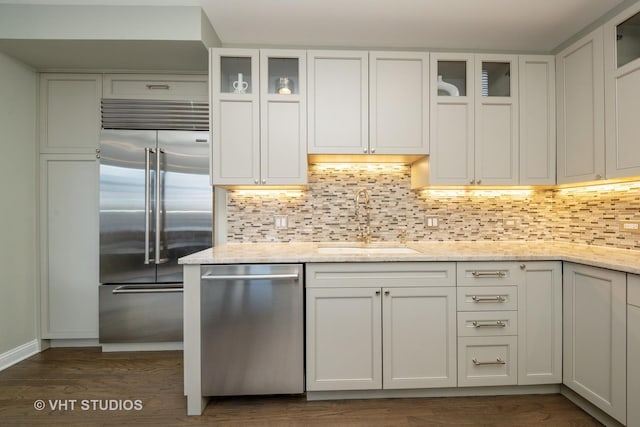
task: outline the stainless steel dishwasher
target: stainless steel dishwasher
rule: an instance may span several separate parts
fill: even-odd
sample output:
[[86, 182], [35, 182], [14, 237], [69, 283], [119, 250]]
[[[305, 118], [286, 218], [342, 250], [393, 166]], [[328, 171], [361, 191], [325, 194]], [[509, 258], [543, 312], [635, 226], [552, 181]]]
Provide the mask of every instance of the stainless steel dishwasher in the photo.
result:
[[256, 265], [204, 265], [201, 271], [201, 312], [202, 394], [208, 396], [279, 394], [295, 394], [304, 392], [304, 364], [303, 267], [299, 264], [260, 264]]

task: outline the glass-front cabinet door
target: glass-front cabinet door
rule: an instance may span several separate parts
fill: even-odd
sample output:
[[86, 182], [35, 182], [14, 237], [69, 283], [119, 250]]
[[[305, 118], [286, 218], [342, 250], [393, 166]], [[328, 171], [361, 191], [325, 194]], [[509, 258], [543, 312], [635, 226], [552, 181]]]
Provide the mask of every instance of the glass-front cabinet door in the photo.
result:
[[431, 88], [430, 103], [430, 157], [429, 180], [428, 185], [471, 185], [475, 183], [474, 168], [474, 55], [457, 53], [431, 53], [430, 68], [431, 72], [430, 83]]
[[210, 49], [211, 69], [210, 77], [211, 103], [211, 162], [211, 180], [213, 185], [251, 185], [260, 181], [260, 126], [259, 103], [259, 51], [254, 49]]
[[519, 181], [518, 141], [519, 129], [518, 102], [518, 57], [514, 55], [476, 55], [475, 66], [476, 77], [475, 100], [475, 173], [476, 184], [487, 185], [517, 185]]
[[635, 5], [619, 14], [604, 25], [605, 83], [605, 146], [606, 178], [614, 178], [636, 176], [640, 175], [640, 144], [638, 144], [638, 135], [640, 135], [640, 122], [637, 115], [640, 110], [640, 3]]
[[303, 185], [307, 184], [306, 133], [306, 51], [296, 50], [220, 49], [210, 49], [211, 70], [210, 81], [212, 118], [211, 123], [212, 142], [211, 179], [213, 185], [228, 187], [256, 187], [292, 185]]
[[306, 50], [260, 50], [260, 101], [261, 137], [260, 185], [303, 185], [307, 183], [307, 147], [306, 108], [307, 104], [306, 91]]

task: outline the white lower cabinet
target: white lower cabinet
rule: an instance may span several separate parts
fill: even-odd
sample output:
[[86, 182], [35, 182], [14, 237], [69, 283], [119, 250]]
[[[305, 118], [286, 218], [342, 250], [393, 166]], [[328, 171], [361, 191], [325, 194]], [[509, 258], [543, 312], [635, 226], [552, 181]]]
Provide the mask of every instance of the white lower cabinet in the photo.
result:
[[313, 391], [330, 390], [347, 390], [378, 389], [382, 387], [381, 320], [380, 299], [380, 290], [375, 288], [332, 288], [328, 289], [307, 289], [307, 374], [306, 378], [307, 390]]
[[458, 356], [458, 386], [559, 384], [562, 380], [562, 270], [560, 262], [537, 262], [457, 262]]
[[492, 336], [488, 337], [458, 337], [458, 386], [482, 386], [513, 385], [517, 384], [517, 336]]
[[455, 297], [455, 287], [427, 287], [423, 288], [383, 288], [383, 389], [411, 388], [454, 387], [456, 383], [456, 367], [455, 363], [456, 351], [455, 328], [456, 316]]
[[56, 154], [40, 155], [40, 219], [41, 297], [42, 315], [41, 320], [42, 338], [53, 339], [98, 338], [98, 250], [99, 246], [98, 211], [98, 163], [95, 154], [60, 155]]
[[341, 264], [307, 264], [306, 385], [308, 391], [456, 387], [455, 267], [453, 263], [375, 263]]
[[627, 300], [628, 304], [627, 309], [627, 358], [628, 362], [627, 371], [627, 427], [640, 427], [640, 275], [627, 274]]
[[564, 331], [563, 374], [563, 383], [584, 398], [623, 424], [626, 422], [626, 337], [626, 273], [571, 263], [564, 263], [563, 280], [563, 327]]
[[523, 282], [519, 284], [518, 302], [518, 385], [546, 384], [558, 384], [562, 382], [562, 262], [556, 261], [540, 262], [522, 263], [524, 274]]

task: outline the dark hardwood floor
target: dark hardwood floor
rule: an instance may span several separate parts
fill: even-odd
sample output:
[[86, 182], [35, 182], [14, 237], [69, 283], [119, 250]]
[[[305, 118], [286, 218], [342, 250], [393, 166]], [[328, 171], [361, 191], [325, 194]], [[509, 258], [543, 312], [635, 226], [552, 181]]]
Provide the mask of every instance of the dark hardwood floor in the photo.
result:
[[[142, 425], [157, 426], [204, 425], [227, 426], [522, 426], [596, 426], [600, 424], [560, 395], [513, 396], [457, 398], [386, 399], [308, 402], [301, 396], [275, 396], [255, 398], [234, 398], [216, 399], [209, 403], [202, 417], [187, 417], [183, 392], [182, 352], [102, 353], [99, 348], [59, 349], [48, 350], [0, 372], [0, 426], [40, 426], [63, 425], [92, 426], [119, 426]], [[67, 410], [50, 406], [66, 400]], [[37, 411], [38, 400], [42, 400], [46, 408]], [[142, 408], [125, 410], [140, 404]]]

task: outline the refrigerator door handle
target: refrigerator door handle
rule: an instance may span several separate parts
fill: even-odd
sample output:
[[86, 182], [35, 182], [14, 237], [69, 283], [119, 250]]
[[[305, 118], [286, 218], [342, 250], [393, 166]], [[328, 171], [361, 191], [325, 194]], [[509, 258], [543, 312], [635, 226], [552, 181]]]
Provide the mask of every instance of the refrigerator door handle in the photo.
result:
[[119, 286], [112, 290], [112, 294], [131, 294], [154, 293], [183, 293], [183, 285], [179, 284], [163, 286], [151, 286], [129, 285], [125, 285]]
[[150, 175], [150, 155], [154, 153], [154, 149], [147, 147], [144, 148], [145, 154], [145, 184], [144, 188], [145, 192], [145, 208], [144, 212], [145, 216], [145, 258], [144, 262], [146, 266], [151, 263], [150, 256], [150, 212], [151, 198], [150, 191], [151, 193], [150, 184], [151, 180]]
[[156, 155], [156, 180], [155, 182], [156, 186], [155, 190], [156, 195], [155, 218], [155, 264], [160, 264], [168, 261], [168, 258], [162, 259], [161, 256], [161, 211], [162, 203], [161, 180], [161, 154], [163, 154], [164, 150], [158, 147], [155, 153]]

